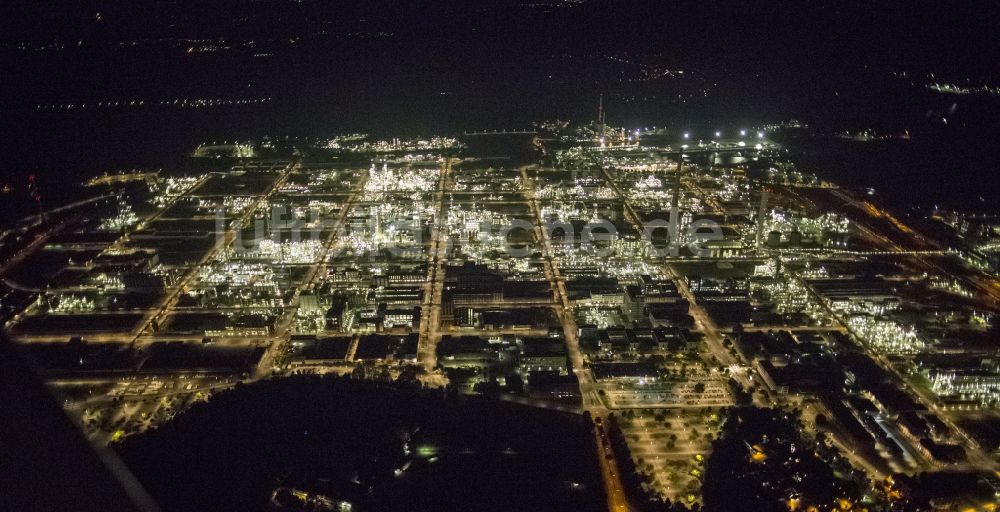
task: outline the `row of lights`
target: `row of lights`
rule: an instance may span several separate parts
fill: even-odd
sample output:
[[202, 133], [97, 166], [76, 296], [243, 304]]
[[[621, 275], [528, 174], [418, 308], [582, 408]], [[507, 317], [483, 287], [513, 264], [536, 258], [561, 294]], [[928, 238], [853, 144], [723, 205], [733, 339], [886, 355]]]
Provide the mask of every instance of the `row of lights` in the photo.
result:
[[[764, 131], [757, 131], [757, 139], [764, 139]], [[739, 132], [741, 138], [746, 137], [747, 135], [747, 130], [741, 129]], [[714, 134], [715, 138], [719, 138], [723, 135], [721, 131], [715, 131]], [[683, 132], [683, 139], [690, 139], [690, 133], [688, 132]]]

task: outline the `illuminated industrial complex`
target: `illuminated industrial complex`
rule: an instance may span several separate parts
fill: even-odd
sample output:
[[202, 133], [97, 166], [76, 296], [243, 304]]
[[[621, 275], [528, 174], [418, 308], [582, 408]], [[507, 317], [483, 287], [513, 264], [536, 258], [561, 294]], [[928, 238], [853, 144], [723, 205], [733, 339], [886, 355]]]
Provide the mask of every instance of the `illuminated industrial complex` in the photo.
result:
[[[984, 427], [1000, 405], [1000, 361], [989, 339], [997, 308], [998, 219], [941, 213], [934, 222], [967, 240], [966, 246], [938, 242], [867, 195], [819, 179], [789, 163], [766, 127], [732, 127], [702, 133], [542, 123], [523, 134], [376, 140], [357, 133], [314, 142], [287, 155], [267, 141], [204, 145], [194, 150], [203, 172], [108, 175], [89, 184], [100, 200], [23, 222], [4, 236], [9, 258], [2, 268], [4, 330], [38, 362], [46, 380], [69, 397], [65, 404], [90, 438], [104, 444], [149, 429], [236, 383], [303, 373], [332, 373], [384, 379], [412, 373], [424, 385], [591, 416], [610, 508], [622, 511], [638, 493], [690, 506], [701, 503], [702, 476], [728, 407], [751, 404], [797, 411], [810, 439], [823, 438], [833, 457], [876, 483], [893, 474], [949, 469], [990, 472], [997, 468], [997, 433]], [[542, 150], [530, 161], [475, 150], [478, 137], [496, 137]], [[750, 462], [766, 464], [772, 446], [751, 445]], [[788, 509], [796, 511], [802, 498], [790, 488]], [[20, 230], [33, 236], [16, 240], [8, 234]], [[898, 482], [886, 492], [898, 497]]]

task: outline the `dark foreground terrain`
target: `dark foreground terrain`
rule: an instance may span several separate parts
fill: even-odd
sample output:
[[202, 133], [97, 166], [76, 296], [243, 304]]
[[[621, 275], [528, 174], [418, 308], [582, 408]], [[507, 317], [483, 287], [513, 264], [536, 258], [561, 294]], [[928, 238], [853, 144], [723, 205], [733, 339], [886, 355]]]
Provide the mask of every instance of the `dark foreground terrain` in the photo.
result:
[[119, 449], [128, 464], [165, 510], [267, 510], [273, 496], [288, 510], [297, 510], [309, 500], [351, 501], [354, 510], [404, 511], [533, 510], [599, 511], [606, 502], [585, 418], [524, 408], [517, 405], [457, 397], [398, 385], [305, 376], [255, 383], [213, 396], [209, 402], [197, 406], [157, 430], [128, 439]]

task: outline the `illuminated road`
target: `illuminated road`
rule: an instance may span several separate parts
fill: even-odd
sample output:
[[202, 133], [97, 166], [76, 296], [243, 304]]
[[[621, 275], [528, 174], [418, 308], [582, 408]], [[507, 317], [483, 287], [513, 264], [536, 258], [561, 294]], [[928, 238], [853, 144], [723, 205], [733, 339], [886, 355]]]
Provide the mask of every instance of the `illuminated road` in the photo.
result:
[[[594, 435], [603, 478], [605, 482], [605, 491], [607, 495], [610, 512], [626, 512], [630, 510], [621, 481], [617, 463], [613, 452], [610, 448], [610, 441], [601, 429], [594, 428]], [[595, 416], [592, 417], [596, 423], [600, 417], [603, 423], [603, 416]]]
[[[578, 379], [582, 398], [582, 408], [590, 413], [595, 422], [604, 417], [607, 410], [597, 393], [591, 372], [586, 368], [577, 333], [577, 326], [573, 316], [565, 286], [565, 281], [559, 274], [559, 268], [555, 263], [548, 230], [542, 228], [540, 207], [536, 198], [534, 181], [528, 176], [528, 167], [521, 167], [523, 192], [532, 211], [537, 239], [542, 243], [544, 260], [543, 270], [555, 295], [557, 313], [563, 327], [568, 356], [572, 370]], [[608, 447], [606, 438], [602, 439], [602, 433], [596, 428], [594, 432], [596, 446], [610, 512], [626, 512], [630, 509], [625, 496], [620, 476], [619, 467], [613, 452]]]
[[369, 176], [368, 172], [364, 171], [358, 183], [354, 186], [351, 194], [341, 207], [319, 254], [317, 258], [309, 267], [300, 285], [296, 287], [292, 296], [279, 319], [276, 323], [273, 336], [267, 337], [274, 340], [269, 343], [261, 360], [257, 367], [255, 378], [261, 378], [270, 375], [276, 362], [280, 356], [286, 343], [290, 339], [289, 330], [299, 308], [299, 298], [303, 292], [312, 288], [318, 279], [326, 275], [327, 261], [337, 243], [346, 219], [354, 208], [359, 194], [363, 190]]
[[442, 296], [445, 276], [444, 266], [447, 260], [448, 245], [447, 214], [445, 202], [445, 195], [455, 159], [447, 158], [442, 163], [436, 195], [437, 214], [435, 218], [435, 224], [431, 230], [431, 242], [428, 257], [428, 286], [425, 290], [421, 311], [420, 329], [418, 340], [417, 358], [427, 373], [433, 372], [437, 364], [436, 355], [436, 347], [442, 336], [440, 329]]
[[[664, 272], [674, 283], [682, 297], [689, 302], [689, 314], [694, 318], [696, 326], [705, 336], [708, 348], [719, 363], [725, 366], [729, 366], [738, 363], [746, 365], [746, 363], [732, 356], [723, 344], [723, 339], [718, 327], [711, 318], [699, 304], [684, 278], [677, 271], [669, 262], [662, 265]], [[603, 168], [604, 177], [607, 182], [615, 191], [623, 205], [627, 219], [639, 233], [645, 232], [645, 228], [623, 191], [610, 174], [607, 168]]]
[[[143, 333], [150, 330], [155, 321], [161, 320], [173, 307], [188, 284], [192, 283], [203, 265], [207, 263], [221, 250], [229, 246], [236, 239], [236, 234], [240, 232], [260, 205], [265, 204], [270, 198], [285, 182], [291, 174], [299, 165], [297, 161], [288, 164], [272, 184], [266, 193], [259, 196], [246, 208], [238, 219], [231, 221], [223, 236], [217, 236], [216, 242], [203, 256], [198, 262], [190, 267], [174, 286], [160, 306], [150, 312], [137, 328], [133, 343]], [[188, 196], [199, 187], [192, 187], [182, 195]]]
[[[730, 372], [730, 376], [748, 391], [755, 387], [752, 381], [753, 375], [756, 371], [750, 363], [752, 359], [744, 354], [738, 344], [733, 344], [737, 356], [731, 353], [723, 343], [724, 337], [713, 320], [699, 303], [688, 285], [687, 280], [680, 274], [669, 260], [663, 260], [661, 267], [666, 275], [672, 280], [681, 296], [689, 303], [689, 313], [694, 320], [695, 326], [704, 336], [706, 346], [718, 363], [724, 367], [739, 370]], [[611, 175], [607, 167], [602, 167], [604, 178], [618, 196], [623, 205], [625, 217], [639, 233], [645, 233], [645, 228], [626, 195]], [[755, 403], [760, 406], [767, 407], [775, 405], [774, 398], [765, 387], [761, 387], [765, 394], [760, 399], [756, 393], [752, 395]]]

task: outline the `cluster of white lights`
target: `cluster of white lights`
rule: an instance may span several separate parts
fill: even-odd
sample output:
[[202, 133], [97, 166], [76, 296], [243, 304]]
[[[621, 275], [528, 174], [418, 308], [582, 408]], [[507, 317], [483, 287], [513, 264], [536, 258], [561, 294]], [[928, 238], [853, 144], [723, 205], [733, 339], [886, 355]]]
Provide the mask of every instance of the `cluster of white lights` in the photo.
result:
[[861, 314], [848, 316], [847, 325], [872, 347], [879, 352], [896, 355], [905, 354], [916, 354], [926, 347], [926, 343], [919, 337], [913, 328], [905, 328], [894, 321]]
[[490, 252], [498, 251], [502, 253], [507, 247], [506, 233], [502, 227], [512, 224], [509, 216], [487, 210], [477, 205], [467, 208], [452, 204], [447, 211], [446, 224], [449, 237], [465, 241], [461, 246], [461, 251], [476, 261], [483, 261]]
[[761, 282], [757, 280], [751, 280], [751, 291], [760, 293], [773, 302], [774, 313], [783, 314], [804, 312], [815, 319], [822, 315], [822, 306], [809, 299], [810, 295], [805, 287], [799, 280], [784, 275], [780, 275], [768, 282]]
[[488, 268], [502, 272], [508, 275], [513, 275], [524, 276], [528, 274], [537, 274], [541, 272], [540, 268], [532, 265], [531, 259], [525, 258], [518, 258], [496, 259], [489, 258], [482, 261]]
[[956, 295], [967, 297], [971, 297], [974, 295], [958, 281], [954, 279], [945, 279], [934, 275], [929, 281], [928, 286], [932, 289], [944, 291]]
[[559, 202], [542, 206], [540, 210], [540, 214], [543, 221], [548, 222], [554, 221], [563, 222], [567, 222], [574, 219], [582, 219], [587, 214], [578, 207], [576, 203], [565, 203]]
[[99, 227], [100, 230], [118, 232], [123, 231], [135, 225], [139, 222], [139, 218], [132, 209], [131, 205], [127, 202], [121, 201], [119, 205], [119, 210], [114, 216], [103, 220]]
[[56, 313], [73, 313], [90, 312], [96, 310], [96, 305], [94, 300], [85, 296], [79, 296], [72, 294], [64, 294], [58, 296], [57, 304], [51, 310]]
[[636, 182], [636, 188], [640, 190], [655, 189], [661, 189], [663, 186], [663, 181], [653, 175], [648, 175], [647, 177]]
[[594, 325], [599, 329], [606, 329], [614, 326], [621, 325], [621, 319], [616, 310], [607, 308], [583, 307], [578, 310], [578, 315], [582, 316], [583, 324], [590, 324]]
[[427, 192], [435, 190], [440, 171], [434, 168], [403, 167], [403, 168], [389, 167], [386, 162], [380, 167], [373, 164], [370, 171], [369, 176], [364, 188], [365, 192], [391, 192], [395, 191], [406, 192]]
[[124, 289], [124, 285], [120, 276], [118, 275], [103, 273], [97, 273], [89, 279], [90, 284], [101, 290], [110, 291], [119, 291]]
[[403, 139], [395, 138], [391, 140], [380, 140], [372, 142], [367, 141], [361, 142], [354, 138], [347, 140], [343, 138], [336, 138], [331, 140], [326, 144], [326, 148], [358, 152], [380, 153], [410, 151], [422, 151], [452, 149], [457, 149], [463, 147], [462, 143], [456, 139], [445, 137], [433, 137], [429, 139]]
[[260, 240], [258, 247], [259, 252], [262, 257], [271, 259], [276, 263], [300, 264], [313, 263], [319, 260], [322, 254], [323, 248], [323, 243], [318, 240], [306, 240], [294, 242], [289, 241], [287, 242], [278, 243], [270, 239]]
[[241, 213], [253, 204], [255, 198], [248, 196], [227, 196], [223, 198], [223, 206], [226, 212], [236, 215]]
[[259, 263], [251, 263], [234, 261], [220, 264], [202, 266], [199, 270], [199, 284], [206, 285], [212, 285], [227, 284], [233, 287], [249, 287], [275, 289], [275, 285], [273, 270], [270, 265]]
[[767, 169], [767, 180], [773, 183], [788, 183], [812, 185], [818, 185], [823, 186], [822, 182], [813, 174], [804, 173], [793, 168], [785, 169], [772, 168]]
[[161, 206], [165, 206], [170, 200], [187, 192], [204, 177], [198, 176], [196, 177], [168, 177], [153, 183], [150, 187], [150, 191], [152, 195], [152, 201], [154, 205]]
[[[793, 232], [799, 232], [804, 239], [811, 239], [822, 242], [825, 234], [832, 233], [843, 235], [849, 234], [850, 224], [848, 218], [832, 213], [826, 213], [814, 218], [796, 215], [776, 210], [765, 213], [762, 230], [765, 235], [771, 232], [777, 232], [786, 237]], [[756, 237], [756, 228], [747, 228], [743, 233], [748, 237]]]
[[1000, 374], [986, 370], [944, 370], [936, 369], [928, 372], [928, 378], [931, 384], [931, 389], [940, 396], [957, 398], [964, 401], [978, 401], [982, 407], [995, 407], [1000, 404]]

